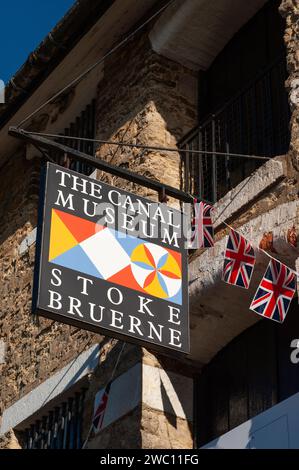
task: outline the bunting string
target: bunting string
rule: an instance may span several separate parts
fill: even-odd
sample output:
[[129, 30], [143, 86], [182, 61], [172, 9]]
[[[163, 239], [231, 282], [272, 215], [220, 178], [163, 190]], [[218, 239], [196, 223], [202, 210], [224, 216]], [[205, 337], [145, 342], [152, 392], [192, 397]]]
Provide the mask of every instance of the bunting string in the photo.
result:
[[[256, 249], [261, 252], [262, 252], [267, 256], [273, 260], [277, 262], [282, 263], [281, 261], [270, 254], [265, 250], [261, 248], [258, 246], [256, 246], [255, 249]], [[225, 222], [222, 222], [223, 224], [231, 230], [235, 231], [237, 233], [251, 243], [252, 243], [251, 241], [247, 239], [244, 235], [234, 228]], [[293, 269], [286, 265], [288, 269], [292, 272], [298, 277], [299, 277], [299, 273]], [[284, 262], [283, 264], [285, 264]]]
[[[249, 307], [249, 309], [264, 317], [280, 323], [284, 321], [293, 298], [296, 292], [296, 277], [299, 278], [299, 273], [285, 264], [262, 248], [258, 245], [257, 250], [263, 252], [270, 260]], [[249, 289], [256, 262], [256, 251], [253, 241], [249, 241], [244, 235], [225, 222], [223, 224], [230, 229], [228, 236], [224, 255], [222, 275], [222, 280], [228, 284], [245, 289]], [[190, 248], [208, 248], [214, 246], [213, 231], [213, 224], [210, 216], [213, 208], [202, 202], [197, 203], [197, 199], [193, 198], [194, 210], [194, 216], [192, 221], [191, 238]], [[205, 211], [206, 205], [208, 209], [209, 218]], [[205, 243], [205, 238], [211, 238], [208, 243]], [[250, 233], [252, 239], [252, 227], [250, 227]], [[206, 233], [208, 229], [210, 231], [208, 235]], [[194, 239], [197, 243], [194, 247]]]

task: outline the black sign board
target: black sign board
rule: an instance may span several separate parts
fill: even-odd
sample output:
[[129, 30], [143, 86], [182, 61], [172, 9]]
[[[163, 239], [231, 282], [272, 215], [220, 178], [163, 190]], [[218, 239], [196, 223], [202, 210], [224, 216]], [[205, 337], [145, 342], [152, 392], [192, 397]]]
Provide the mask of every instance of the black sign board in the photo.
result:
[[189, 353], [189, 324], [187, 268], [187, 253], [184, 234], [185, 218], [183, 213], [164, 204], [157, 203], [56, 165], [48, 163], [44, 172], [38, 237], [33, 302], [33, 312], [49, 318], [85, 329], [166, 352]]

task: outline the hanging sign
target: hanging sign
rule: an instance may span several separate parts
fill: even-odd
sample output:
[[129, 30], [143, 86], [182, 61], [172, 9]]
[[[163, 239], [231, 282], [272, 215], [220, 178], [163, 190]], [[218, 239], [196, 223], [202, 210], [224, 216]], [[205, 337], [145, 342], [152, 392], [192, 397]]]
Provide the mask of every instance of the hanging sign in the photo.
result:
[[185, 217], [183, 213], [164, 204], [159, 204], [48, 162], [44, 175], [37, 247], [37, 256], [33, 302], [33, 312], [60, 322], [146, 346], [185, 354], [189, 352], [189, 327], [186, 241], [183, 232]]

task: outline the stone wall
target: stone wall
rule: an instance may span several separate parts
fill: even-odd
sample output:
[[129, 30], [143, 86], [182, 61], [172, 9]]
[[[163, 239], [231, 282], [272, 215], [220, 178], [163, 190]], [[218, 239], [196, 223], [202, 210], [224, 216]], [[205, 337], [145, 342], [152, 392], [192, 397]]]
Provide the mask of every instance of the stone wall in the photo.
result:
[[[35, 245], [20, 255], [18, 246], [36, 225], [40, 165], [38, 160], [27, 161], [22, 151], [10, 159], [1, 171], [0, 184], [0, 213], [2, 222], [0, 229], [0, 338], [6, 343], [6, 355], [4, 364], [0, 364], [0, 412], [44, 380], [93, 343], [102, 340], [99, 336], [42, 318], [33, 318], [30, 313]], [[143, 145], [175, 147], [180, 139], [197, 124], [197, 74], [185, 67], [154, 52], [151, 48], [147, 31], [139, 35], [105, 62], [103, 80], [99, 83], [97, 101], [97, 138]], [[257, 214], [265, 213], [283, 203], [294, 202], [298, 196], [299, 144], [299, 0], [283, 0], [280, 10], [287, 20], [286, 39], [289, 75], [287, 83], [292, 113], [290, 159], [292, 165], [286, 171], [286, 177], [268, 190], [266, 196], [262, 191], [254, 206], [250, 198], [247, 207], [236, 213], [233, 220], [237, 226], [248, 221]], [[91, 439], [88, 448], [192, 448], [192, 428], [190, 421], [148, 406], [141, 402], [139, 406]], [[99, 158], [137, 173], [176, 187], [181, 186], [181, 165], [178, 153], [163, 151], [145, 151], [135, 148], [100, 145], [97, 154]], [[100, 364], [91, 378], [87, 393], [83, 427], [83, 439], [88, 435], [93, 409], [94, 395], [108, 382], [122, 343], [106, 338], [101, 351]], [[159, 358], [136, 346], [128, 345], [114, 377], [119, 375], [140, 362], [159, 368], [187, 374], [185, 365], [170, 359]], [[158, 195], [154, 192], [105, 174], [104, 179], [109, 183], [155, 199]], [[16, 437], [11, 431], [0, 443], [0, 447], [19, 447]], [[218, 233], [218, 238], [223, 238], [226, 232]], [[195, 373], [188, 370], [189, 377]]]
[[[177, 141], [181, 138], [197, 124], [197, 74], [181, 65], [152, 52], [147, 31], [118, 52], [105, 62], [104, 71], [104, 78], [99, 85], [97, 103], [97, 138], [107, 140], [120, 141], [134, 144], [170, 147], [176, 147]], [[102, 145], [98, 151], [98, 156], [115, 165], [121, 166], [137, 173], [176, 187], [180, 187], [180, 161], [178, 153], [162, 151], [149, 151], [143, 152], [139, 149]], [[153, 195], [152, 191], [135, 187], [127, 182], [121, 182], [112, 177], [107, 177], [111, 183], [132, 189], [136, 192], [149, 196]]]
[[192, 449], [193, 445], [192, 431], [192, 427], [191, 423], [184, 419], [177, 417], [172, 414], [156, 410], [143, 404], [142, 409], [141, 429], [142, 441], [142, 447], [146, 449]]
[[7, 164], [1, 169], [0, 188], [0, 215], [1, 219], [0, 236], [0, 338], [5, 344], [5, 356], [3, 364], [0, 364], [0, 417], [3, 410], [50, 376], [55, 371], [61, 368], [71, 359], [95, 342], [99, 341], [99, 336], [39, 317], [32, 317], [31, 312], [31, 306], [33, 271], [35, 255], [35, 244], [21, 255], [19, 251], [20, 244], [37, 224], [37, 212], [40, 164], [39, 160], [27, 161], [22, 151], [9, 159]]
[[87, 447], [89, 449], [136, 449], [140, 448], [147, 449], [189, 449], [193, 447], [191, 424], [185, 420], [157, 410], [141, 404], [123, 417], [102, 431], [96, 436], [91, 439]]
[[286, 82], [286, 86], [289, 94], [289, 101], [292, 115], [290, 124], [291, 132], [290, 153], [291, 161], [296, 171], [299, 171], [299, 0], [283, 0], [280, 6], [280, 12], [286, 21], [285, 39], [287, 58], [287, 65], [289, 77]]
[[[195, 372], [194, 368], [169, 358], [156, 356], [144, 349], [126, 343], [115, 373], [105, 416], [109, 415], [114, 417], [112, 421], [104, 422], [101, 432], [95, 435], [90, 429], [90, 424], [92, 420], [94, 398], [97, 392], [103, 389], [109, 381], [113, 370], [122, 347], [122, 343], [110, 339], [102, 350], [100, 362], [91, 379], [90, 386], [86, 396], [86, 402], [83, 429], [83, 439], [89, 436], [87, 448], [109, 449], [120, 448], [143, 448], [147, 449], [162, 448], [193, 448], [192, 417], [192, 377]], [[126, 404], [128, 412], [118, 416], [116, 411], [121, 401]], [[118, 393], [113, 392], [113, 386], [120, 376], [122, 380], [122, 385], [118, 387]], [[138, 396], [132, 399], [131, 394], [136, 396], [136, 391]], [[188, 419], [181, 414], [188, 414]]]
[[[197, 124], [197, 74], [183, 66], [159, 55], [152, 50], [146, 31], [135, 39], [105, 62], [103, 79], [99, 84], [97, 102], [97, 139], [117, 141], [135, 144], [168, 147], [176, 147], [178, 141]], [[115, 422], [92, 439], [88, 447], [109, 448], [109, 446], [155, 448], [192, 448], [192, 431], [187, 421], [154, 409], [143, 404], [128, 415]], [[181, 166], [179, 153], [163, 151], [143, 151], [136, 148], [101, 145], [98, 150], [97, 156], [109, 162], [150, 178], [178, 188], [181, 186]], [[157, 193], [108, 175], [100, 174], [101, 178], [112, 184], [157, 200]], [[148, 363], [150, 354], [135, 347], [133, 354], [136, 360], [142, 355], [142, 363]], [[131, 362], [124, 358], [122, 367], [129, 368]], [[90, 387], [90, 397], [94, 396], [96, 388]], [[122, 431], [127, 425], [127, 436], [125, 440]], [[168, 366], [175, 367], [176, 361], [168, 361]], [[157, 358], [155, 366], [162, 367]], [[102, 385], [96, 379], [97, 387]], [[176, 205], [178, 201], [168, 201]], [[103, 381], [103, 368], [100, 375]], [[155, 356], [149, 361], [153, 363]]]
[[142, 408], [139, 406], [110, 426], [102, 431], [89, 442], [88, 449], [136, 449], [143, 448], [141, 428], [141, 420]]
[[22, 449], [22, 446], [19, 441], [16, 435], [13, 430], [12, 430], [3, 435], [4, 436], [0, 436], [0, 450], [3, 449]]
[[[35, 243], [21, 254], [19, 250], [20, 244], [37, 225], [37, 213], [40, 163], [38, 159], [30, 161], [25, 159], [25, 149], [8, 161], [1, 174], [0, 185], [0, 212], [2, 221], [0, 236], [0, 256], [2, 268], [0, 272], [0, 337], [6, 344], [5, 364], [0, 365], [0, 417], [2, 411], [49, 377], [82, 351], [102, 338], [82, 330], [31, 315], [31, 304]], [[143, 144], [174, 147], [179, 139], [196, 124], [196, 74], [187, 69], [154, 53], [151, 49], [146, 33], [141, 35], [105, 63], [104, 80], [100, 83], [97, 101], [97, 137]], [[140, 150], [120, 149], [110, 146], [102, 146], [97, 154], [116, 165], [122, 166], [154, 179], [179, 187], [180, 183], [180, 162], [178, 154], [169, 152], [146, 152], [142, 156]], [[101, 436], [101, 445], [109, 447], [114, 442], [123, 447], [140, 446], [147, 433], [145, 420], [141, 434], [141, 406], [110, 429], [109, 437]], [[101, 364], [92, 378], [90, 388], [87, 392], [83, 434], [87, 435], [95, 394], [109, 375], [120, 343], [107, 339], [106, 344], [102, 349]], [[130, 345], [117, 371], [117, 375], [142, 359], [142, 349]], [[1, 447], [18, 446], [16, 436], [11, 432], [1, 442]], [[114, 180], [106, 176], [110, 183], [125, 187], [128, 183]], [[132, 430], [130, 435], [125, 436], [121, 426], [128, 427], [129, 422]], [[116, 442], [116, 436], [118, 427], [122, 438]], [[130, 186], [137, 192], [141, 189]], [[145, 195], [154, 195], [148, 190]]]
[[[87, 437], [90, 429], [90, 424], [92, 420], [95, 396], [98, 391], [105, 387], [112, 377], [112, 373], [114, 369], [120, 354], [121, 353], [118, 365], [114, 373], [113, 379], [115, 380], [121, 374], [129, 369], [142, 360], [142, 348], [126, 343], [122, 351], [123, 342], [107, 338], [101, 349], [99, 365], [92, 376], [90, 381], [90, 385], [85, 397], [85, 411], [83, 419], [83, 427], [82, 432], [84, 441]], [[114, 424], [103, 430], [100, 435], [93, 439], [93, 434], [90, 435], [91, 441], [88, 446], [89, 449], [97, 445], [101, 448], [105, 448], [106, 443], [111, 441], [113, 434], [114, 445], [121, 447], [124, 439], [123, 431], [116, 437], [114, 434]], [[136, 425], [135, 420], [136, 415], [134, 411], [132, 414], [132, 422], [131, 424], [132, 430], [128, 432], [128, 439], [135, 439], [137, 444], [137, 438], [135, 432]], [[122, 418], [126, 421], [130, 418]]]
[[[156, 355], [143, 348], [144, 388], [148, 389], [143, 391], [142, 415], [141, 423], [142, 447], [148, 449], [193, 449], [193, 389], [192, 384], [194, 375], [199, 372], [199, 368], [196, 363], [192, 364], [190, 362], [175, 360], [170, 357]], [[166, 390], [162, 381], [157, 383], [153, 379], [153, 374], [149, 374], [149, 366], [159, 370], [159, 376], [169, 377], [170, 390]], [[163, 403], [162, 410], [154, 406], [149, 406], [147, 399], [150, 395], [153, 404], [152, 397], [160, 393], [158, 388], [165, 388], [161, 392]], [[186, 417], [179, 416], [179, 411], [174, 406], [173, 397], [170, 389], [172, 388]], [[177, 383], [174, 377], [179, 381]]]

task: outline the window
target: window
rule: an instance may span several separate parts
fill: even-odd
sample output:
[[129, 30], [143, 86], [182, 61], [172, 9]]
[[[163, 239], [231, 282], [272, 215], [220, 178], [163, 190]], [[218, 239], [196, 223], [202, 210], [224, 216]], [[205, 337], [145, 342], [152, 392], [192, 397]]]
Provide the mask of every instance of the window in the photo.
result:
[[[220, 53], [206, 72], [201, 72], [199, 79], [200, 90], [199, 109], [200, 122], [198, 127], [183, 140], [180, 146], [190, 152], [182, 155], [184, 174], [183, 186], [185, 190], [211, 202], [216, 202], [255, 170], [264, 161], [230, 156], [229, 154], [272, 156], [284, 155], [288, 151], [290, 138], [289, 127], [290, 113], [285, 85], [287, 75], [285, 49], [283, 38], [285, 23], [278, 10], [280, 2], [276, 0], [269, 2], [246, 24], [236, 34]], [[202, 155], [194, 154], [191, 150], [202, 150]], [[220, 152], [225, 155], [220, 156], [212, 152]]]
[[[89, 139], [95, 139], [95, 100], [93, 100], [70, 125], [68, 128], [64, 129], [64, 132], [60, 135], [79, 137], [83, 137]], [[65, 167], [89, 176], [92, 172], [94, 168], [84, 163], [73, 160], [70, 156], [64, 156], [59, 152], [51, 157], [59, 164]], [[60, 138], [57, 142], [94, 157], [95, 151], [95, 143], [92, 142]]]

